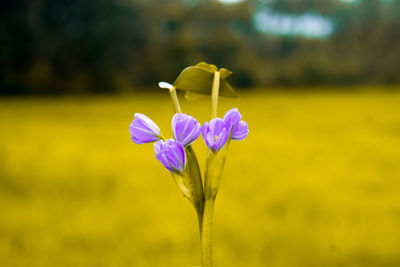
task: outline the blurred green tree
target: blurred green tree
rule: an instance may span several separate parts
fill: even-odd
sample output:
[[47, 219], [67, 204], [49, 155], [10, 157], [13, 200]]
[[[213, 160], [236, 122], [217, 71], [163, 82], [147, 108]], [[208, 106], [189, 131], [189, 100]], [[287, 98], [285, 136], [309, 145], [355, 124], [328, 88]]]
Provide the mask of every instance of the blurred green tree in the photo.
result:
[[[246, 1], [233, 5], [227, 5], [214, 1], [183, 0], [179, 1], [155, 0], [139, 1], [117, 0], [80, 1], [76, 0], [43, 0], [31, 1], [2, 1], [0, 12], [1, 54], [0, 94], [32, 93], [111, 92], [136, 90], [134, 88], [147, 88], [161, 80], [173, 82], [182, 68], [203, 61], [229, 67], [235, 74], [232, 83], [240, 87], [262, 86], [296, 86], [330, 84], [364, 84], [368, 83], [393, 84], [400, 82], [400, 1], [367, 0], [351, 3], [333, 0], [264, 1], [258, 0]], [[306, 37], [267, 35], [257, 31], [254, 25], [254, 14], [266, 7], [272, 11], [295, 16], [312, 12], [328, 18], [334, 25], [334, 35], [323, 39], [311, 39]]]

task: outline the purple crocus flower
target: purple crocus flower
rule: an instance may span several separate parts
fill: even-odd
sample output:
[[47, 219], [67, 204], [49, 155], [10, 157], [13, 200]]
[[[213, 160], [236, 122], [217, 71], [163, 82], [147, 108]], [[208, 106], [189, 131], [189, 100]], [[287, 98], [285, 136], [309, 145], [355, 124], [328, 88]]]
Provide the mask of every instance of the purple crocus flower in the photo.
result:
[[215, 152], [219, 151], [225, 144], [228, 139], [230, 132], [231, 126], [226, 127], [228, 126], [227, 125], [223, 119], [219, 118], [213, 118], [209, 123], [207, 122], [204, 123], [202, 129], [202, 135], [205, 142], [210, 149]]
[[160, 140], [155, 143], [154, 146], [156, 157], [169, 171], [176, 173], [182, 174], [185, 168], [186, 164], [186, 156], [184, 148], [182, 144], [176, 142], [172, 139], [169, 139], [165, 141]]
[[247, 136], [249, 132], [248, 128], [248, 124], [244, 121], [241, 121], [242, 116], [241, 115], [237, 108], [233, 108], [226, 112], [226, 113], [223, 118], [226, 124], [227, 128], [231, 129], [232, 133], [231, 138], [233, 140], [242, 140], [247, 137]]
[[136, 143], [137, 144], [142, 144], [157, 141], [161, 139], [160, 130], [158, 126], [149, 118], [143, 114], [139, 113], [135, 113], [134, 115], [135, 119], [132, 122], [129, 127], [130, 132], [132, 141]]
[[196, 119], [189, 115], [181, 113], [177, 113], [173, 116], [172, 121], [172, 127], [173, 133], [175, 140], [176, 141], [180, 143], [184, 146], [187, 146], [194, 142], [199, 136], [201, 131], [201, 126]]

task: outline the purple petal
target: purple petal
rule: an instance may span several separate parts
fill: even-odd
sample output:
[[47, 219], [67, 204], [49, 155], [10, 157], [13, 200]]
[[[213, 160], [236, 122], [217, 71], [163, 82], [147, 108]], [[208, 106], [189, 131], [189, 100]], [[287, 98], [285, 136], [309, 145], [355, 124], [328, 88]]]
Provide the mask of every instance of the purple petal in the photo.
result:
[[171, 121], [171, 126], [173, 133], [175, 141], [176, 139], [176, 125], [179, 118], [180, 113], [176, 113], [173, 117]]
[[218, 136], [225, 127], [225, 125], [224, 120], [223, 120], [220, 118], [214, 118], [209, 122], [209, 126], [210, 130], [213, 134], [214, 136]]
[[158, 160], [169, 170], [176, 173], [181, 173], [184, 171], [186, 164], [186, 156], [185, 151], [181, 143], [176, 142], [172, 139], [169, 139], [165, 141], [159, 141], [155, 143], [154, 148], [157, 160]]
[[165, 154], [163, 152], [162, 154], [164, 147], [165, 149], [165, 145], [164, 141], [160, 140], [154, 144], [154, 147], [156, 159], [160, 161], [168, 170], [172, 171], [172, 170], [169, 165], [168, 161]]
[[214, 145], [213, 146], [214, 151], [217, 151], [221, 149], [225, 144], [227, 140], [228, 136], [228, 131], [224, 128], [219, 135], [215, 141]]
[[154, 150], [156, 155], [158, 155], [162, 149], [163, 145], [164, 142], [160, 140], [161, 141], [157, 141], [154, 145]]
[[186, 156], [184, 148], [182, 144], [178, 143], [176, 143], [177, 145], [177, 154], [179, 157], [180, 167], [179, 169], [182, 173], [186, 165]]
[[215, 141], [215, 135], [214, 137], [213, 133], [209, 132], [206, 134], [206, 138], [205, 138], [207, 146], [211, 149], [211, 147], [212, 149]]
[[246, 138], [249, 133], [248, 124], [244, 121], [240, 121], [234, 128], [233, 132], [232, 133], [232, 140], [242, 140]]
[[179, 172], [181, 165], [179, 161], [179, 159], [174, 150], [168, 150], [168, 151], [165, 155], [168, 161], [168, 163], [171, 169]]
[[150, 118], [143, 114], [139, 113], [135, 113], [134, 115], [135, 119], [136, 119], [142, 123], [149, 129], [150, 129], [159, 135], [160, 135], [160, 130], [159, 128]]
[[153, 142], [160, 140], [160, 130], [156, 124], [150, 119], [146, 116], [142, 114], [138, 113], [135, 113], [135, 118], [132, 122], [129, 127], [130, 132], [132, 141], [138, 144]]
[[177, 138], [181, 135], [182, 131], [182, 127], [181, 124], [184, 114], [180, 113], [176, 113], [173, 117], [171, 121], [172, 130], [173, 130], [174, 139], [177, 140], [179, 139]]
[[191, 132], [187, 134], [186, 138], [180, 143], [184, 144], [189, 145], [193, 143], [199, 136], [201, 131], [201, 127], [199, 123], [197, 121], [196, 124], [194, 127], [190, 127], [192, 128], [192, 130]]
[[214, 143], [215, 134], [211, 131], [210, 125], [206, 122], [203, 126], [202, 133], [203, 138], [207, 146], [211, 149]]
[[207, 132], [209, 132], [209, 126], [208, 122], [204, 122], [203, 126], [202, 127], [202, 133], [203, 137], [205, 137]]
[[202, 130], [202, 136], [207, 146], [210, 147], [210, 143], [208, 141], [207, 136], [209, 133], [209, 126], [208, 122], [204, 122], [204, 123], [201, 130]]
[[184, 146], [187, 146], [194, 142], [198, 137], [200, 133], [200, 126], [196, 119], [189, 115], [181, 113], [178, 113], [174, 115], [171, 122], [172, 126], [173, 134], [176, 141], [180, 143]]
[[138, 144], [140, 144], [157, 141], [158, 139], [159, 141], [160, 137], [156, 136], [152, 133], [146, 129], [145, 129], [133, 121], [130, 126], [129, 128], [131, 135], [131, 137], [132, 141]]
[[178, 127], [178, 129], [176, 130], [180, 131], [180, 132], [177, 139], [178, 141], [182, 141], [187, 135], [187, 133], [189, 129], [188, 129], [190, 126], [190, 120], [188, 119], [183, 121], [182, 121]]
[[231, 127], [232, 127], [237, 124], [238, 124], [242, 117], [240, 113], [237, 108], [233, 108], [231, 109], [225, 113], [223, 120], [224, 120], [226, 124], [228, 129]]
[[229, 136], [230, 132], [231, 131], [226, 129], [226, 125], [223, 119], [219, 118], [214, 118], [208, 123], [204, 123], [202, 130], [203, 140], [204, 138], [205, 142], [209, 148], [215, 152], [216, 152], [222, 148], [225, 144]]

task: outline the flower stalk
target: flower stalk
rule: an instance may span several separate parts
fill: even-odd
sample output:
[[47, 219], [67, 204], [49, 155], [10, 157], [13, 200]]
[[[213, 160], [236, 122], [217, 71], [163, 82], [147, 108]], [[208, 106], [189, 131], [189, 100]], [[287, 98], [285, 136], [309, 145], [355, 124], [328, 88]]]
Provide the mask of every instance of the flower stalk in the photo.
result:
[[203, 225], [201, 237], [201, 266], [204, 267], [212, 267], [212, 232], [214, 211], [215, 201], [214, 199], [205, 199], [205, 202], [203, 218]]
[[181, 111], [177, 95], [176, 90], [176, 89], [173, 85], [169, 90], [170, 96], [173, 103], [174, 108], [176, 113], [181, 113]]
[[211, 119], [217, 117], [217, 112], [218, 100], [220, 84], [220, 75], [219, 71], [215, 71], [214, 74], [212, 87], [211, 96]]
[[[215, 185], [216, 181], [219, 181], [222, 173], [222, 168], [218, 171], [218, 166], [214, 166], [217, 164], [216, 155], [220, 152], [215, 152], [210, 149], [209, 150], [207, 158], [207, 163], [205, 173], [204, 183], [205, 199], [204, 208], [202, 229], [201, 240], [201, 267], [212, 267], [212, 243], [213, 221], [214, 212], [215, 200], [219, 185], [218, 185], [216, 189]], [[212, 87], [211, 92], [211, 105], [210, 118], [212, 119], [217, 117], [218, 98], [219, 94], [220, 80], [220, 73], [217, 71], [214, 72]], [[204, 132], [203, 135], [204, 138]]]
[[212, 243], [213, 221], [215, 201], [218, 192], [223, 171], [230, 142], [230, 137], [227, 142], [223, 148], [219, 151], [215, 152], [210, 149], [208, 153], [205, 174], [204, 183], [205, 201], [204, 206], [203, 221], [203, 225], [201, 241], [201, 259], [202, 267], [212, 267]]
[[171, 100], [172, 100], [175, 112], [176, 113], [181, 113], [181, 111], [180, 107], [179, 102], [176, 91], [176, 87], [173, 85], [169, 83], [165, 82], [159, 82], [158, 86], [161, 88], [166, 89], [168, 89], [170, 94]]

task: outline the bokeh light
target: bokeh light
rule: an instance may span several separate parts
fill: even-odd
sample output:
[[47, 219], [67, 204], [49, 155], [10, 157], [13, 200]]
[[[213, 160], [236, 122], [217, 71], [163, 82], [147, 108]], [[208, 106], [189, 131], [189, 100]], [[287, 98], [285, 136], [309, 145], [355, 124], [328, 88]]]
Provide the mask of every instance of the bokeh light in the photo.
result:
[[253, 20], [256, 29], [261, 32], [267, 34], [294, 36], [301, 36], [309, 38], [326, 38], [333, 34], [334, 27], [332, 21], [322, 16], [311, 13], [306, 13], [298, 15], [293, 15], [276, 12], [265, 8], [255, 13]]

